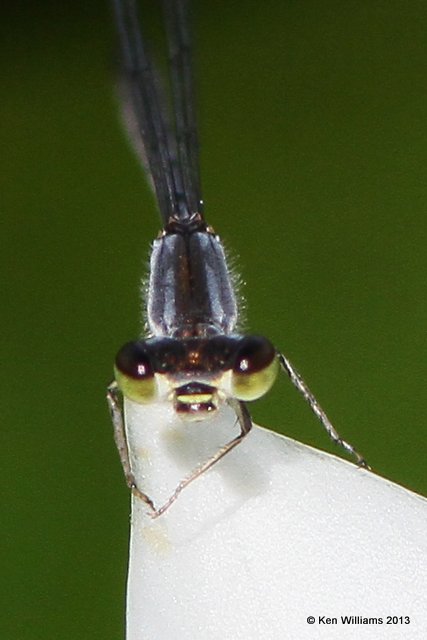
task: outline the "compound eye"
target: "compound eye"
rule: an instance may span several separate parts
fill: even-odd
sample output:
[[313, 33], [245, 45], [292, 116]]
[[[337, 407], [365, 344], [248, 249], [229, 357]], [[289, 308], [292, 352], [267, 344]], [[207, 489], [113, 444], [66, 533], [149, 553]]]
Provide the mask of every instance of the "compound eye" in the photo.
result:
[[231, 386], [232, 392], [237, 399], [244, 401], [249, 401], [257, 399], [266, 393], [270, 389], [274, 382], [278, 371], [278, 360], [275, 349], [267, 339], [259, 336], [249, 336], [242, 339], [236, 355], [232, 371]]
[[138, 403], [150, 403], [156, 396], [156, 383], [149, 350], [146, 343], [142, 341], [128, 342], [121, 348], [116, 357], [114, 370], [116, 382], [124, 397]]

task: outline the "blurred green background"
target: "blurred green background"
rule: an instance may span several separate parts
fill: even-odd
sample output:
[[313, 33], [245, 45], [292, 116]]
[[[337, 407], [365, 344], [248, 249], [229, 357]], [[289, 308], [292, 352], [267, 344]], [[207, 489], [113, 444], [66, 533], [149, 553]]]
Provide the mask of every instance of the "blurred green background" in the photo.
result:
[[[231, 248], [247, 286], [248, 329], [266, 335], [296, 363], [343, 436], [356, 445], [378, 473], [421, 493], [427, 490], [425, 469], [427, 346], [426, 334], [427, 128], [427, 4], [420, 1], [270, 1], [197, 3], [195, 14], [203, 181], [207, 217]], [[119, 125], [113, 93], [114, 32], [108, 2], [52, 1], [13, 4], [2, 11], [2, 161], [2, 373], [3, 575], [6, 599], [0, 623], [0, 637], [9, 640], [122, 638], [127, 553], [129, 500], [114, 445], [104, 395], [116, 349], [139, 332], [139, 282], [147, 260], [149, 243], [159, 228], [153, 200]], [[337, 452], [284, 376], [271, 393], [252, 409], [259, 423], [315, 446]]]

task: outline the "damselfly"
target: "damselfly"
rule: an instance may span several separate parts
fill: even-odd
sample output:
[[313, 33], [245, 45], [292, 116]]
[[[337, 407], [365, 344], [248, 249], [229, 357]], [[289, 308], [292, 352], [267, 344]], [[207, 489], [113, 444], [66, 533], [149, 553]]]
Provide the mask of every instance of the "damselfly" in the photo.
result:
[[[210, 468], [242, 441], [252, 428], [252, 421], [245, 402], [256, 400], [270, 389], [281, 367], [307, 402], [333, 441], [354, 456], [358, 465], [366, 467], [366, 463], [353, 446], [341, 438], [301, 377], [286, 357], [275, 349], [265, 337], [236, 334], [238, 306], [231, 276], [220, 239], [205, 219], [199, 174], [198, 139], [195, 115], [188, 8], [188, 0], [164, 0], [162, 4], [168, 47], [170, 92], [163, 92], [163, 81], [149, 54], [142, 36], [134, 0], [113, 0], [121, 50], [127, 107], [132, 113], [135, 147], [144, 150], [140, 154], [155, 192], [164, 228], [152, 244], [149, 279], [146, 296], [147, 336], [121, 347], [115, 361], [115, 381], [109, 386], [107, 397], [112, 416], [115, 438], [127, 483], [134, 494], [144, 501], [153, 517], [159, 516], [171, 505], [186, 486]], [[137, 486], [131, 467], [123, 414], [123, 398], [141, 404], [163, 401], [172, 403], [177, 414], [185, 420], [203, 420], [216, 412], [223, 402], [233, 408], [239, 424], [240, 432], [181, 481], [167, 501], [160, 508]]]

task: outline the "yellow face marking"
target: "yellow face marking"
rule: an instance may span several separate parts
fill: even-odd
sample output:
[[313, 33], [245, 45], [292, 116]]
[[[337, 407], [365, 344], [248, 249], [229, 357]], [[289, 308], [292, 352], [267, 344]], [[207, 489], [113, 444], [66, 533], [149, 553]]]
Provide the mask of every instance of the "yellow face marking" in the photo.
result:
[[213, 398], [213, 394], [201, 394], [179, 395], [176, 396], [177, 401], [183, 404], [203, 404], [211, 402]]
[[257, 399], [266, 393], [272, 386], [276, 378], [279, 366], [278, 359], [274, 358], [270, 364], [260, 371], [249, 374], [232, 373], [232, 391], [236, 398], [245, 401], [249, 401]]
[[156, 382], [154, 377], [139, 380], [128, 376], [115, 367], [115, 378], [119, 388], [123, 395], [125, 397], [140, 404], [144, 404], [152, 402], [156, 398], [157, 392]]

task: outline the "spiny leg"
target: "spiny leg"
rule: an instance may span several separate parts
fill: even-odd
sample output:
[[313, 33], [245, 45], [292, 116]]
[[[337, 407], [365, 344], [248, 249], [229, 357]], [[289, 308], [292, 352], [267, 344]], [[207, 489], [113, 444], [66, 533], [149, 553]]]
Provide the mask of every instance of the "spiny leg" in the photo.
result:
[[158, 509], [151, 514], [151, 518], [155, 518], [163, 514], [175, 501], [183, 489], [209, 469], [242, 441], [244, 437], [248, 434], [252, 427], [252, 421], [248, 409], [244, 403], [230, 398], [227, 403], [235, 410], [240, 427], [240, 434], [234, 438], [229, 442], [218, 450], [215, 454], [204, 463], [195, 469], [185, 478], [178, 484], [174, 492], [166, 502]]
[[317, 417], [333, 442], [340, 446], [355, 458], [358, 466], [368, 469], [371, 469], [365, 460], [351, 444], [341, 438], [335, 429], [324, 411], [300, 375], [287, 358], [282, 354], [278, 354], [280, 364], [282, 368], [287, 374], [294, 385], [308, 403], [312, 411]]
[[136, 481], [131, 468], [129, 453], [126, 436], [122, 404], [120, 398], [120, 394], [117, 383], [114, 381], [107, 387], [107, 400], [111, 415], [114, 433], [114, 438], [118, 451], [127, 485], [131, 489], [132, 493], [143, 501], [149, 508], [151, 513], [157, 513], [152, 500], [138, 488]]

